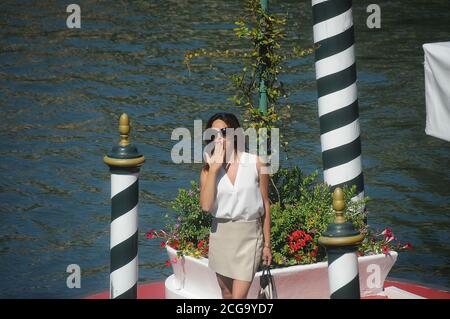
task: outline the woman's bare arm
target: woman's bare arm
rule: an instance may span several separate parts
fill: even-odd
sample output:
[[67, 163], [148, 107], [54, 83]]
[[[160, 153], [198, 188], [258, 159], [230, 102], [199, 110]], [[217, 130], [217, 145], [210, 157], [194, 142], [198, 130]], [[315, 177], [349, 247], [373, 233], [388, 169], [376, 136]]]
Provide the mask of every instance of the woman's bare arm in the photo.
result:
[[265, 213], [263, 219], [264, 246], [268, 246], [271, 247], [270, 235], [271, 231], [271, 220], [270, 211], [269, 188], [269, 175], [264, 172], [265, 170], [260, 169], [265, 165], [260, 159], [261, 158], [257, 157], [257, 166], [259, 177], [260, 189], [264, 205], [264, 209]]
[[217, 170], [211, 169], [211, 166], [208, 172], [203, 168], [200, 175], [200, 203], [202, 210], [206, 212], [210, 212], [214, 204], [215, 199], [216, 195], [216, 186]]
[[200, 177], [200, 204], [203, 211], [210, 212], [213, 208], [216, 196], [216, 184], [217, 174], [222, 165], [224, 161], [224, 157], [223, 142], [219, 141], [220, 142], [215, 143], [214, 152], [211, 157], [207, 153], [205, 154], [206, 160], [209, 165], [209, 170], [202, 169]]

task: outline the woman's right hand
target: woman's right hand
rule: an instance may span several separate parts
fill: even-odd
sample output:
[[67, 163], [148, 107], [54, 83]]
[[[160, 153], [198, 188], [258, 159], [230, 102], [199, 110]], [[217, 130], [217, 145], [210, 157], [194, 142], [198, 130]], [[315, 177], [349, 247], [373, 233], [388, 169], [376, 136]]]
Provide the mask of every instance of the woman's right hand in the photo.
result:
[[209, 165], [210, 170], [212, 170], [217, 172], [220, 168], [224, 162], [225, 153], [223, 147], [223, 141], [218, 141], [213, 143], [215, 143], [215, 144], [213, 152], [211, 157], [206, 151], [205, 154], [206, 160]]

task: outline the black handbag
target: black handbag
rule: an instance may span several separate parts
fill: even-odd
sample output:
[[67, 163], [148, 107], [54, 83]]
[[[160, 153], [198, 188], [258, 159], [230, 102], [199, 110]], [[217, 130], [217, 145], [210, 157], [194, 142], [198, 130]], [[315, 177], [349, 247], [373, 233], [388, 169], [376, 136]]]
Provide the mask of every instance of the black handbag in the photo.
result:
[[270, 272], [270, 266], [268, 266], [264, 265], [263, 271], [261, 276], [260, 277], [260, 290], [258, 294], [258, 299], [276, 299], [276, 292], [273, 278]]

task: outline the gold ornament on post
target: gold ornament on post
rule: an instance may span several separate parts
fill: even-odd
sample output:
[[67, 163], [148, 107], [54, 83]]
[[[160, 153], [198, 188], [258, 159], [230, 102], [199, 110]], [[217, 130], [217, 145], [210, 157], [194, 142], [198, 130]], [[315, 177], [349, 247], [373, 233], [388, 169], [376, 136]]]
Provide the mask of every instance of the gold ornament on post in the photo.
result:
[[134, 145], [130, 143], [130, 137], [129, 137], [131, 129], [129, 118], [127, 114], [125, 112], [120, 116], [118, 129], [119, 127], [120, 140], [118, 145], [114, 146], [110, 153], [104, 156], [104, 162], [111, 167], [134, 167], [136, 168], [141, 166], [145, 162], [145, 158], [139, 153], [137, 149]]
[[123, 113], [120, 117], [119, 122], [119, 126], [120, 140], [119, 145], [124, 147], [128, 145], [129, 145], [129, 133], [131, 128], [130, 127], [129, 118], [127, 114]]
[[332, 204], [333, 208], [336, 212], [335, 223], [337, 224], [341, 224], [345, 222], [344, 211], [345, 207], [344, 194], [341, 188], [337, 187], [334, 191], [332, 196], [333, 200]]

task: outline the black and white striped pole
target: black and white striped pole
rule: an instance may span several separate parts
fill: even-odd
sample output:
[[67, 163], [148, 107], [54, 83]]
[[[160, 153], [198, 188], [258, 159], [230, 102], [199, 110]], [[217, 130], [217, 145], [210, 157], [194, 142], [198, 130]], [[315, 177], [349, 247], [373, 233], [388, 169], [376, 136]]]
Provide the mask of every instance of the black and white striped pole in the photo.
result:
[[333, 207], [336, 212], [336, 217], [334, 223], [330, 224], [327, 230], [319, 239], [319, 244], [325, 247], [328, 259], [328, 270], [330, 293], [330, 299], [360, 299], [360, 289], [357, 250], [365, 236], [358, 231], [354, 230], [351, 222], [346, 222], [343, 213], [345, 207], [344, 194], [341, 188], [336, 188], [333, 194]]
[[139, 174], [140, 168], [145, 160], [134, 145], [130, 144], [129, 139], [130, 128], [129, 119], [127, 114], [121, 114], [119, 122], [120, 141], [104, 158], [104, 162], [109, 166], [111, 174], [111, 228], [110, 251], [110, 299], [137, 299], [138, 266], [138, 230]]
[[315, 63], [318, 94], [318, 103], [321, 137], [321, 144], [324, 174], [324, 181], [333, 188], [356, 185], [357, 197], [361, 199], [364, 195], [364, 184], [362, 168], [360, 130], [356, 78], [356, 69], [354, 43], [354, 31], [352, 13], [352, 0], [312, 0], [314, 44], [317, 48], [315, 52]]

